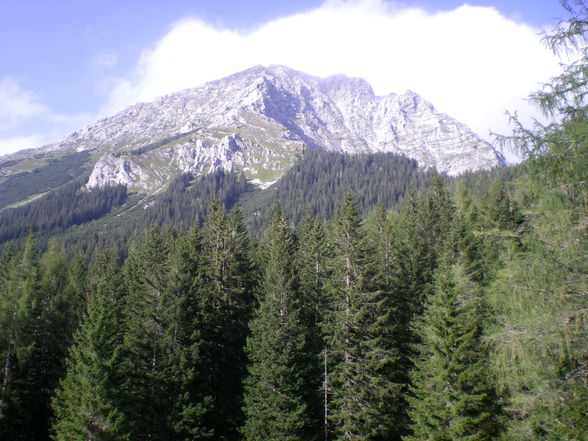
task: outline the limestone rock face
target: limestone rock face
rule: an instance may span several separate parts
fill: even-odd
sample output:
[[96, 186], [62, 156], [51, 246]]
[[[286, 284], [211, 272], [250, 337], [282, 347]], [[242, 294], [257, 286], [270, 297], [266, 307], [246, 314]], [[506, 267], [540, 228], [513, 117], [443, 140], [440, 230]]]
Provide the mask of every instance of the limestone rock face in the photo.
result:
[[231, 76], [156, 99], [152, 102], [136, 104], [115, 115], [90, 124], [65, 137], [61, 142], [44, 147], [45, 152], [70, 152], [91, 151], [95, 162], [94, 169], [87, 184], [89, 188], [122, 182], [138, 190], [155, 191], [180, 172], [207, 173], [219, 169], [243, 171], [248, 178], [261, 185], [275, 181], [295, 162], [303, 148], [317, 148], [352, 154], [375, 152], [396, 152], [417, 160], [420, 166], [455, 175], [468, 171], [486, 169], [505, 163], [500, 154], [463, 124], [446, 115], [436, 111], [433, 105], [412, 91], [377, 97], [366, 80], [339, 75], [325, 78], [318, 78], [281, 66], [257, 66]]
[[[107, 154], [97, 161], [89, 178], [86, 188], [103, 187], [109, 185], [121, 184], [131, 188], [136, 187], [142, 188], [146, 183], [150, 182], [149, 176], [138, 164], [127, 158], [121, 157], [116, 157], [111, 154]], [[150, 185], [147, 189], [148, 191], [154, 188]]]

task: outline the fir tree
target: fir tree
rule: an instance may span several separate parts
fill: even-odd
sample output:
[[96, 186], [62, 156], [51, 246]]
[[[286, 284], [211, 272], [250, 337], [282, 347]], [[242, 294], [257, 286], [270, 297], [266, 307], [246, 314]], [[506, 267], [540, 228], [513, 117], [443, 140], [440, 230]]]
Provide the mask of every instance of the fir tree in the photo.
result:
[[[399, 357], [391, 367], [390, 372], [392, 380], [400, 385], [407, 382], [406, 367], [402, 363], [402, 354], [398, 343], [407, 339], [408, 332], [402, 327], [408, 325], [401, 320], [405, 315], [403, 300], [397, 285], [397, 270], [394, 259], [396, 251], [397, 232], [389, 214], [382, 206], [377, 206], [368, 216], [365, 223], [369, 224], [367, 234], [368, 251], [367, 258], [367, 274], [370, 279], [370, 285], [381, 293], [385, 308], [391, 322], [388, 326], [393, 326], [394, 332], [387, 332], [388, 346], [397, 348]], [[396, 398], [396, 402], [391, 401], [388, 403], [390, 417], [393, 422], [394, 433], [390, 434], [390, 439], [399, 439], [406, 431], [407, 421], [405, 396], [404, 389]]]
[[242, 383], [246, 373], [246, 357], [244, 349], [248, 329], [247, 325], [252, 313], [253, 303], [254, 273], [249, 254], [249, 245], [241, 214], [237, 209], [229, 216], [217, 201], [213, 201], [209, 208], [209, 215], [203, 228], [202, 283], [199, 293], [200, 305], [199, 325], [202, 341], [200, 356], [200, 363], [206, 368], [207, 376], [202, 379], [204, 388], [212, 399], [211, 407], [205, 418], [206, 427], [210, 429], [216, 438], [232, 440], [238, 438], [238, 430], [243, 425], [242, 402]]
[[471, 441], [492, 439], [496, 434], [496, 425], [493, 420], [495, 411], [492, 399], [493, 395], [488, 376], [488, 365], [487, 352], [481, 343], [483, 314], [479, 288], [466, 277], [463, 265], [444, 262], [436, 272], [434, 292], [431, 296], [419, 328], [421, 342], [412, 377], [411, 389], [413, 396], [409, 398], [412, 436], [405, 437], [404, 440], [435, 440], [442, 441], [465, 440]]
[[175, 354], [170, 357], [175, 367], [169, 370], [171, 376], [176, 376], [176, 384], [177, 392], [173, 410], [175, 414], [172, 419], [172, 428], [178, 440], [207, 439], [212, 435], [211, 431], [204, 426], [203, 419], [210, 406], [211, 397], [207, 395], [202, 383], [204, 376], [202, 371], [207, 369], [200, 361], [201, 342], [200, 327], [200, 304], [198, 296], [202, 285], [201, 273], [202, 234], [196, 222], [187, 232], [180, 232], [175, 240], [173, 250], [170, 255], [169, 270], [169, 294], [178, 308], [176, 312], [176, 324], [173, 329], [177, 337], [178, 347]]
[[68, 311], [70, 303], [69, 279], [70, 277], [68, 263], [61, 247], [56, 241], [52, 239], [39, 261], [39, 276], [38, 295], [29, 318], [27, 329], [32, 338], [32, 346], [26, 359], [21, 359], [22, 373], [26, 373], [26, 380], [30, 403], [27, 407], [27, 413], [34, 423], [29, 426], [35, 429], [34, 439], [48, 439], [49, 435], [50, 420], [52, 419], [51, 398], [63, 373], [64, 362], [73, 336], [73, 331], [77, 325], [77, 318]]
[[[409, 373], [413, 366], [414, 346], [419, 340], [413, 329], [414, 320], [422, 314], [426, 296], [432, 281], [431, 254], [427, 238], [428, 232], [424, 231], [422, 216], [423, 209], [423, 200], [418, 198], [415, 193], [411, 192], [394, 224], [386, 226], [381, 219], [379, 228], [383, 231], [390, 227], [389, 236], [383, 240], [391, 242], [386, 246], [378, 245], [375, 249], [381, 248], [380, 259], [376, 264], [377, 271], [380, 275], [379, 283], [384, 283], [383, 289], [391, 289], [392, 295], [387, 298], [388, 305], [393, 308], [395, 325], [393, 339], [398, 350], [398, 359], [395, 364], [395, 381], [403, 386], [399, 399], [400, 407], [394, 417], [396, 425], [392, 439], [398, 439], [407, 432], [408, 421], [407, 410], [407, 386], [410, 382]], [[377, 258], [376, 253], [371, 253], [372, 260]], [[383, 241], [376, 236], [375, 241]]]
[[77, 332], [67, 362], [66, 374], [52, 401], [56, 420], [53, 425], [54, 439], [60, 441], [94, 440], [111, 441], [129, 439], [125, 430], [124, 417], [120, 407], [120, 395], [121, 381], [119, 369], [122, 334], [121, 328], [123, 299], [122, 278], [114, 255], [110, 251], [98, 254], [93, 263], [87, 311]]
[[124, 390], [125, 396], [124, 411], [132, 434], [131, 439], [191, 439], [195, 435], [207, 434], [200, 421], [203, 403], [191, 401], [197, 396], [194, 390], [196, 359], [200, 345], [199, 334], [194, 332], [192, 319], [185, 314], [185, 308], [193, 302], [194, 290], [184, 289], [184, 284], [194, 277], [177, 273], [192, 267], [180, 268], [172, 250], [183, 247], [176, 233], [170, 230], [162, 231], [156, 227], [152, 227], [142, 242], [132, 249], [126, 264], [126, 274], [128, 293], [125, 312], [126, 324], [123, 347], [124, 353], [122, 368], [125, 379]]
[[399, 386], [393, 380], [393, 368], [398, 355], [392, 346], [393, 327], [390, 322], [390, 317], [380, 293], [370, 286], [370, 280], [367, 276], [365, 243], [355, 202], [351, 193], [347, 191], [337, 212], [334, 225], [334, 239], [335, 255], [331, 290], [332, 313], [330, 334], [327, 338], [330, 360], [329, 384], [330, 388], [329, 415], [330, 431], [337, 440], [366, 440], [388, 435], [392, 429], [390, 409], [396, 406]]
[[320, 415], [321, 425], [324, 432], [328, 427], [326, 407], [327, 403], [328, 383], [328, 372], [325, 368], [325, 360], [329, 356], [325, 345], [322, 326], [325, 312], [328, 306], [327, 289], [327, 282], [330, 277], [330, 269], [329, 262], [332, 257], [332, 248], [327, 238], [327, 231], [320, 221], [312, 216], [308, 210], [302, 220], [299, 233], [299, 243], [297, 257], [297, 268], [301, 306], [301, 318], [306, 334], [309, 357], [306, 382], [311, 392], [308, 400], [309, 412], [314, 416]]
[[[412, 342], [408, 328], [413, 316], [417, 316], [422, 312], [427, 285], [431, 283], [433, 270], [430, 259], [433, 254], [429, 247], [427, 236], [428, 232], [424, 229], [422, 217], [423, 207], [423, 201], [417, 198], [415, 194], [411, 192], [405, 203], [396, 223], [393, 227], [393, 242], [391, 252], [392, 283], [397, 294], [398, 313], [402, 315], [399, 319], [401, 331], [408, 343]], [[403, 341], [398, 342], [403, 346]]]
[[516, 231], [523, 221], [523, 216], [517, 202], [512, 195], [512, 190], [506, 183], [498, 181], [494, 181], [486, 188], [481, 197], [480, 204], [480, 220], [486, 230], [492, 230], [499, 238], [501, 234], [506, 234]]
[[54, 248], [55, 271], [61, 271], [61, 276], [56, 285], [49, 281], [50, 273], [40, 270], [35, 237], [30, 234], [20, 252], [9, 267], [8, 282], [8, 308], [11, 313], [9, 341], [6, 356], [3, 393], [2, 399], [9, 435], [14, 439], [30, 439], [41, 440], [48, 439], [49, 421], [51, 417], [50, 398], [59, 376], [64, 348], [58, 337], [61, 331], [58, 312], [59, 298], [64, 293], [59, 290], [61, 279], [67, 280], [67, 267], [64, 259]]
[[301, 302], [295, 264], [296, 244], [292, 233], [278, 208], [267, 231], [265, 250], [266, 262], [262, 287], [262, 297], [260, 307], [250, 325], [251, 335], [247, 342], [247, 352], [250, 362], [245, 387], [244, 409], [246, 420], [242, 431], [247, 441], [278, 440], [289, 441], [313, 439], [316, 433], [312, 433], [316, 426], [308, 412], [307, 399], [309, 394], [308, 386], [305, 382], [311, 356], [308, 352], [305, 326], [301, 319]]
[[[28, 363], [35, 348], [35, 324], [40, 312], [40, 303], [38, 257], [35, 237], [30, 233], [21, 249], [8, 257], [5, 263], [6, 276], [3, 285], [3, 295], [1, 299], [2, 324], [3, 352], [2, 388], [0, 392], [0, 433], [5, 440], [27, 440], [37, 431], [39, 423], [32, 424], [28, 407], [35, 398], [35, 390], [29, 387], [26, 380], [35, 376], [31, 374], [32, 365]], [[40, 405], [37, 400], [34, 406]]]

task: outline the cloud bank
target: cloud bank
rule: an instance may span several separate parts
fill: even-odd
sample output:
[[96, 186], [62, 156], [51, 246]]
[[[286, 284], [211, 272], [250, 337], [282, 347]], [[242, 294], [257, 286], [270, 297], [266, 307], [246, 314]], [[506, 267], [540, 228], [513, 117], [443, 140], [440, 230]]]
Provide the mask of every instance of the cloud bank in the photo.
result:
[[489, 131], [509, 133], [506, 110], [517, 111], [524, 121], [529, 121], [534, 114], [525, 100], [527, 96], [559, 71], [558, 59], [551, 55], [540, 40], [540, 30], [502, 16], [497, 10], [487, 7], [462, 6], [454, 10], [432, 13], [419, 9], [395, 6], [380, 0], [330, 0], [317, 9], [271, 21], [246, 33], [216, 27], [194, 17], [180, 21], [154, 46], [144, 51], [134, 72], [113, 88], [105, 113], [120, 109], [134, 102], [151, 100], [156, 97], [228, 75], [258, 64], [280, 64], [318, 76], [324, 76], [341, 73], [366, 79], [378, 95], [412, 89], [430, 101], [440, 110], [467, 124], [480, 135], [488, 138]]
[[[64, 134], [89, 121], [91, 117], [88, 113], [77, 115], [66, 115], [55, 112], [48, 106], [42, 103], [33, 92], [22, 87], [16, 79], [10, 77], [0, 78], [0, 156], [12, 152], [24, 149], [35, 148], [54, 141]], [[22, 136], [23, 132], [28, 134]]]

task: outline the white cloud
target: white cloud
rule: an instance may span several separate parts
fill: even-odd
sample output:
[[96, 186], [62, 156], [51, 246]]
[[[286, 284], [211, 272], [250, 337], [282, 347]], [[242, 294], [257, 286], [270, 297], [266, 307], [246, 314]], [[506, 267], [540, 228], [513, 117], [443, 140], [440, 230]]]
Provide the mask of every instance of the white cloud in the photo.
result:
[[144, 51], [137, 67], [130, 77], [120, 80], [111, 92], [111, 98], [105, 112], [111, 112], [138, 101], [147, 101], [161, 95], [197, 85], [260, 64], [281, 64], [318, 76], [340, 73], [364, 78], [372, 84], [376, 93], [383, 94], [411, 89], [428, 99], [440, 110], [466, 123], [482, 136], [487, 137], [490, 131], [509, 133], [506, 110], [518, 111], [524, 121], [529, 121], [533, 113], [525, 100], [528, 94], [559, 71], [558, 60], [549, 53], [540, 40], [539, 29], [506, 18], [493, 8], [464, 6], [446, 12], [430, 13], [420, 9], [395, 6], [380, 0], [327, 0], [320, 8], [275, 20], [246, 33], [216, 27], [194, 18], [180, 21], [153, 47]]
[[47, 142], [43, 136], [37, 135], [31, 135], [29, 136], [18, 136], [0, 137], [0, 157], [5, 154], [21, 150], [35, 148], [39, 147]]
[[[14, 79], [10, 77], [0, 79], [0, 156], [6, 154], [20, 150], [37, 147], [54, 141], [68, 132], [77, 128], [81, 125], [88, 122], [93, 118], [90, 114], [68, 115], [55, 112], [39, 100], [32, 91], [25, 89]], [[21, 133], [28, 133], [22, 136]]]
[[38, 102], [33, 93], [22, 88], [14, 78], [7, 77], [0, 80], [0, 130], [11, 128], [17, 125], [25, 119], [45, 111], [45, 106]]

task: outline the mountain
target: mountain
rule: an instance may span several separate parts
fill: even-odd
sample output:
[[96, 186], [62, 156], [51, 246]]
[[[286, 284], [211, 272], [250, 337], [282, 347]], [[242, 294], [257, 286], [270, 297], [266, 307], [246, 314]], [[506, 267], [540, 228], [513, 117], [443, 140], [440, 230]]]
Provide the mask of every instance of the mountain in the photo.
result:
[[41, 170], [52, 176], [56, 182], [30, 184], [19, 193], [28, 197], [39, 194], [62, 184], [64, 177], [51, 175], [56, 164], [76, 163], [75, 169], [67, 169], [71, 178], [87, 177], [87, 188], [118, 184], [127, 185], [130, 190], [149, 193], [161, 191], [179, 173], [206, 174], [218, 169], [243, 172], [251, 182], [267, 186], [280, 178], [298, 159], [305, 148], [347, 153], [395, 152], [416, 160], [421, 167], [434, 168], [451, 176], [504, 164], [501, 155], [463, 124], [435, 110], [433, 106], [414, 92], [376, 96], [366, 80], [339, 75], [325, 78], [318, 78], [281, 66], [257, 66], [231, 76], [159, 98], [152, 102], [136, 104], [115, 115], [90, 124], [68, 135], [58, 143], [0, 158], [0, 185], [19, 186], [18, 182], [29, 180], [31, 172]]

